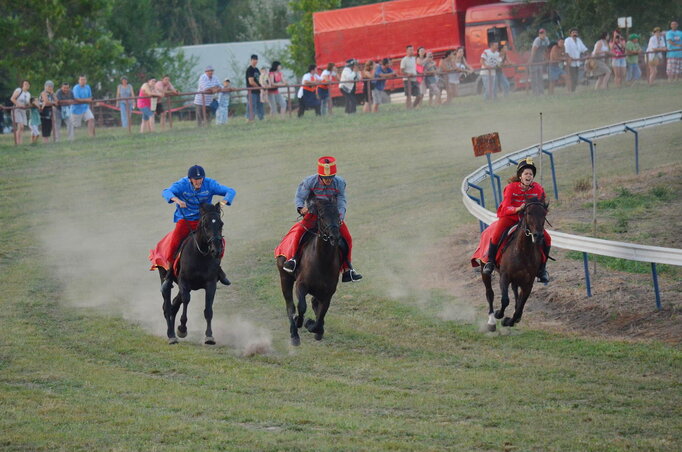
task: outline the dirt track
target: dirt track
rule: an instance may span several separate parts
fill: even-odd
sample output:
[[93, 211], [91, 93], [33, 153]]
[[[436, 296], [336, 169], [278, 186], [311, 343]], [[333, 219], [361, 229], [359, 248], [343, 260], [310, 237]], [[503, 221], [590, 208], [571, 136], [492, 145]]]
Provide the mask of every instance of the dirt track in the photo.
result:
[[[526, 306], [521, 325], [576, 334], [634, 340], [659, 340], [676, 344], [682, 343], [682, 278], [659, 274], [659, 282], [663, 310], [657, 311], [651, 274], [638, 274], [613, 270], [597, 264], [597, 274], [593, 276], [594, 264], [590, 263], [593, 297], [587, 298], [582, 261], [567, 258], [564, 250], [558, 250], [552, 253], [558, 261], [547, 264], [552, 279], [549, 285], [536, 284]], [[628, 228], [630, 232], [602, 238], [638, 243], [631, 237], [638, 236], [644, 230], [653, 238], [646, 245], [682, 248], [682, 236], [679, 232], [679, 220], [682, 216], [682, 166], [677, 166], [642, 174], [634, 182], [631, 175], [627, 177], [627, 187], [632, 193], [645, 192], [651, 188], [650, 179], [655, 176], [657, 185], [664, 184], [673, 190], [673, 201], [665, 205], [666, 217], [678, 220], [668, 223], [663, 222], [651, 211], [631, 219]], [[457, 281], [457, 290], [482, 311], [485, 305], [484, 291], [478, 268], [472, 269], [468, 263], [479, 235], [478, 225], [472, 221], [471, 226], [459, 229], [450, 239], [447, 248], [450, 277]], [[584, 192], [569, 203], [563, 203], [561, 208], [552, 209], [548, 217], [557, 230], [579, 234], [569, 226], [583, 220], [589, 222], [591, 213], [583, 207], [591, 195]], [[613, 199], [618, 187], [623, 186], [625, 179], [615, 178], [604, 182], [599, 199]], [[496, 303], [499, 303], [499, 288], [496, 275], [493, 280], [493, 287], [496, 291]], [[608, 224], [609, 218], [602, 218], [600, 222]]]

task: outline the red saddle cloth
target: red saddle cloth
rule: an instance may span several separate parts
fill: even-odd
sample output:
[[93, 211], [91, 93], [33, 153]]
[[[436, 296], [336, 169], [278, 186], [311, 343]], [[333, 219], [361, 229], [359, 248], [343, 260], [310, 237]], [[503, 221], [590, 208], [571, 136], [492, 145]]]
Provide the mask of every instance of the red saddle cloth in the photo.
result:
[[[487, 227], [482, 233], [478, 248], [476, 249], [471, 258], [471, 263], [472, 267], [477, 267], [488, 262], [488, 254], [490, 242], [490, 238], [492, 231], [490, 227]], [[496, 254], [495, 262], [499, 263], [509, 240], [513, 232], [517, 229], [518, 224], [506, 231]], [[543, 250], [541, 250], [543, 262], [546, 262], [547, 258], [545, 255]]]
[[[166, 257], [174, 253], [171, 249], [173, 231], [171, 231], [159, 241], [154, 249], [150, 250], [149, 259], [152, 263], [150, 271], [154, 271], [159, 267], [169, 270], [169, 263]], [[172, 268], [176, 276], [178, 273], [178, 269], [181, 253], [178, 251], [182, 249], [182, 245], [187, 238], [187, 236], [181, 244], [172, 260]], [[223, 237], [222, 241], [223, 247], [223, 251], [220, 257], [223, 258], [225, 251], [225, 240]]]

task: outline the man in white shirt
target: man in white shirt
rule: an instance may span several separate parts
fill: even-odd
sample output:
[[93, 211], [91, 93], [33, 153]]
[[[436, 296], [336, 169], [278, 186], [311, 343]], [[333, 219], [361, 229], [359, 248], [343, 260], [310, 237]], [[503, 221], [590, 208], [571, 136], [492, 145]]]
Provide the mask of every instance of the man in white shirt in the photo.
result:
[[501, 65], [501, 58], [498, 50], [500, 44], [494, 41], [489, 43], [490, 47], [483, 52], [480, 59], [481, 67], [480, 75], [482, 80], [483, 90], [483, 95], [485, 100], [496, 99], [496, 68]]
[[[406, 97], [406, 106], [408, 109], [416, 107], [420, 102], [422, 97], [419, 88], [419, 84], [416, 78], [417, 73], [416, 62], [416, 58], [414, 55], [414, 49], [412, 45], [408, 45], [406, 48], [406, 56], [401, 60], [400, 67], [400, 72], [404, 75], [409, 77], [404, 80], [404, 89]], [[415, 96], [415, 101], [412, 105], [412, 96]]]
[[578, 31], [576, 28], [572, 28], [569, 33], [569, 38], [565, 39], [564, 43], [565, 51], [569, 58], [570, 92], [574, 92], [576, 88], [578, 80], [579, 71], [582, 64], [580, 60], [588, 50], [582, 41], [578, 36]]
[[[199, 78], [197, 91], [200, 93], [195, 95], [194, 102], [198, 126], [201, 127], [208, 124], [209, 118], [210, 106], [216, 93], [220, 90], [221, 85], [217, 77], [214, 77], [214, 68], [210, 65], [205, 68], [205, 72]], [[205, 112], [207, 116], [203, 116]]]

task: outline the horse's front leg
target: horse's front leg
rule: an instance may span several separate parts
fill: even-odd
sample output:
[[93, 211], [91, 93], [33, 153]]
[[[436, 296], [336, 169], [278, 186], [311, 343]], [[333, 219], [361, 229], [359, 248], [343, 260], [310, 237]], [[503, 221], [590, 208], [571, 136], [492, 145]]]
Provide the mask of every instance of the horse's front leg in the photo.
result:
[[215, 340], [213, 337], [211, 324], [213, 315], [213, 305], [216, 289], [216, 281], [211, 281], [206, 284], [205, 291], [205, 304], [204, 315], [206, 322], [206, 326], [205, 339], [204, 343], [208, 345], [215, 345]]
[[[509, 304], [509, 283], [510, 285], [509, 277], [505, 274], [500, 273], [500, 278], [501, 300], [501, 309], [495, 312], [495, 318], [500, 319], [504, 317], [504, 313]], [[503, 322], [503, 326], [505, 326], [504, 321]]]
[[[178, 337], [183, 338], [187, 337], [187, 326], [186, 326], [188, 318], [187, 317], [187, 313], [188, 303], [182, 303], [182, 312], [180, 320], [180, 324], [177, 328], [177, 333]], [[180, 297], [179, 293], [177, 298]]]
[[174, 332], [175, 316], [173, 312], [173, 306], [171, 303], [171, 291], [169, 287], [167, 291], [162, 292], [163, 300], [163, 311], [167, 324], [167, 335], [169, 344], [174, 344], [178, 342]]
[[488, 331], [493, 332], [496, 330], [496, 320], [494, 314], [493, 301], [494, 303], [494, 292], [492, 288], [491, 275], [487, 275], [482, 273], [482, 278], [486, 291], [486, 297], [489, 309], [488, 312], [488, 318], [487, 327]]
[[304, 284], [300, 284], [296, 283], [296, 292], [298, 301], [297, 308], [298, 313], [295, 319], [297, 328], [303, 326], [305, 314], [307, 310], [306, 296], [308, 292], [307, 288]]
[[312, 304], [316, 315], [316, 320], [309, 319], [305, 322], [305, 326], [310, 332], [315, 333], [315, 339], [319, 341], [323, 338], [324, 332], [324, 321], [326, 313], [330, 305], [330, 299], [324, 300], [318, 300], [317, 298], [313, 298]]
[[514, 315], [512, 317], [509, 321], [507, 326], [513, 326], [517, 323], [520, 322], [526, 302], [532, 290], [534, 282], [534, 277], [530, 282], [521, 286], [520, 296], [516, 299]]

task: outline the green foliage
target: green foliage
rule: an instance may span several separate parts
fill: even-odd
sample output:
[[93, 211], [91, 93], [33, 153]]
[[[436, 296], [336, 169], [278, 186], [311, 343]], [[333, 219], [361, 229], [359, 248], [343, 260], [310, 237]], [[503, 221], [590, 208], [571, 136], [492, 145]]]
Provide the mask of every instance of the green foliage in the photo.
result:
[[[646, 262], [633, 261], [605, 256], [597, 255], [589, 255], [589, 259], [607, 268], [628, 273], [641, 274], [646, 274], [651, 272], [651, 264]], [[677, 267], [664, 264], [657, 264], [657, 271], [659, 274], [666, 275], [673, 277], [679, 277], [682, 273]], [[576, 251], [568, 251], [565, 257], [575, 260], [583, 261], [583, 253]]]
[[626, 188], [620, 187], [617, 194], [613, 199], [598, 201], [597, 207], [601, 209], [624, 210], [632, 210], [669, 200], [673, 198], [673, 193], [670, 188], [661, 186], [653, 187], [649, 192], [641, 193], [633, 193]]
[[321, 11], [338, 8], [341, 6], [341, 0], [291, 0], [289, 3], [290, 9], [294, 12], [296, 20], [287, 27], [291, 42], [289, 50], [290, 54], [287, 63], [294, 71], [300, 74], [305, 73], [307, 65], [315, 62], [315, 53], [313, 37], [313, 31], [312, 12]]
[[639, 33], [643, 40], [648, 38], [653, 27], [659, 26], [663, 29], [667, 29], [671, 20], [678, 20], [682, 15], [682, 2], [678, 1], [640, 0], [579, 0], [575, 1], [549, 0], [548, 7], [559, 12], [564, 31], [567, 35], [568, 29], [575, 27], [579, 29], [582, 39], [588, 46], [596, 40], [599, 33], [604, 31], [615, 30], [617, 26], [617, 18], [631, 16], [633, 21], [633, 27], [630, 31]]

